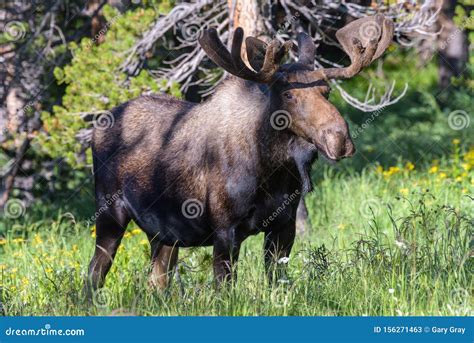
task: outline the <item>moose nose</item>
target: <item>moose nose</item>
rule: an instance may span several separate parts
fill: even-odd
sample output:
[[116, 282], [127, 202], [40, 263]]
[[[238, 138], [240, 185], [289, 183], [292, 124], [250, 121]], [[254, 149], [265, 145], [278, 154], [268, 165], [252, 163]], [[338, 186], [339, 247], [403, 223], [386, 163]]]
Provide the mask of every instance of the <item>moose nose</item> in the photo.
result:
[[333, 129], [326, 130], [324, 135], [325, 147], [326, 153], [329, 158], [335, 160], [339, 160], [346, 157], [351, 157], [355, 152], [355, 148], [353, 143], [351, 139], [348, 134], [347, 130]]

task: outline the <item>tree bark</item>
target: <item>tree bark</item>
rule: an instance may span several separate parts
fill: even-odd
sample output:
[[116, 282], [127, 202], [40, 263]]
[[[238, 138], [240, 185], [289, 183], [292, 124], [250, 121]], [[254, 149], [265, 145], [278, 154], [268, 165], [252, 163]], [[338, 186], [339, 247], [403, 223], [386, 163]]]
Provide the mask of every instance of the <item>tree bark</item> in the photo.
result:
[[442, 28], [442, 30], [438, 39], [439, 47], [439, 85], [442, 90], [450, 86], [452, 77], [459, 77], [464, 73], [468, 57], [468, 39], [466, 31], [456, 26], [453, 20], [455, 8], [457, 4], [457, 0], [438, 0], [443, 2], [443, 8], [439, 18], [439, 23]]
[[[251, 36], [267, 41], [269, 37], [264, 33], [266, 32], [265, 27], [261, 14], [262, 0], [228, 0], [231, 22], [231, 34], [237, 27], [241, 27], [244, 31], [244, 37]], [[247, 57], [245, 51], [245, 38], [242, 45], [241, 57], [247, 65], [248, 63]]]

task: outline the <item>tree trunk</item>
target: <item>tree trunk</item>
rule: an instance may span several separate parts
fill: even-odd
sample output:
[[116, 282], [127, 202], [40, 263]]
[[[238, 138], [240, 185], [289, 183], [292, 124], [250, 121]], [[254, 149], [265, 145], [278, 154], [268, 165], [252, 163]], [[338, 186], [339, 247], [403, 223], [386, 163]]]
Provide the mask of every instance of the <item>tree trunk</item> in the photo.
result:
[[[228, 0], [231, 22], [230, 29], [231, 27], [231, 34], [237, 27], [241, 27], [244, 31], [244, 37], [253, 36], [266, 41], [268, 40], [268, 36], [265, 35], [265, 26], [261, 14], [262, 0]], [[245, 52], [245, 38], [242, 45], [242, 58], [247, 65], [248, 61]]]
[[439, 18], [439, 23], [442, 28], [442, 30], [438, 39], [439, 45], [439, 85], [442, 90], [450, 86], [451, 82], [451, 78], [461, 76], [465, 69], [468, 58], [468, 39], [466, 31], [456, 26], [453, 20], [455, 8], [457, 4], [457, 0], [439, 0], [444, 2], [442, 3], [443, 8]]

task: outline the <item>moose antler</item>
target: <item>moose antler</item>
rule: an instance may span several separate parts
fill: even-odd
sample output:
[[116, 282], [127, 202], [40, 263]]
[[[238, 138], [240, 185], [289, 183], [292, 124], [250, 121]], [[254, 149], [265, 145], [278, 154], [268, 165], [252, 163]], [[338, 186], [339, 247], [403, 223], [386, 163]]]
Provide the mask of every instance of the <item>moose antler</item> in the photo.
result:
[[[336, 37], [343, 49], [350, 58], [351, 62], [350, 66], [343, 68], [324, 68], [309, 72], [311, 78], [322, 79], [346, 79], [351, 78], [358, 74], [361, 70], [383, 54], [392, 41], [394, 26], [393, 22], [379, 13], [378, 15], [363, 18], [353, 21], [336, 32]], [[305, 39], [305, 44], [313, 44]]]
[[[256, 55], [248, 56], [252, 67], [256, 69], [256, 71], [251, 70], [243, 61], [241, 57], [241, 49], [244, 32], [240, 27], [235, 30], [232, 43], [231, 52], [228, 51], [219, 38], [217, 31], [214, 29], [207, 29], [199, 39], [199, 43], [212, 61], [231, 74], [247, 80], [262, 83], [268, 83], [272, 82], [283, 57], [292, 46], [291, 42], [286, 42], [282, 45], [278, 40], [274, 40], [265, 46], [265, 55], [262, 63], [260, 56]], [[250, 37], [245, 42], [255, 43], [256, 38]], [[262, 41], [258, 40], [261, 48]], [[248, 53], [252, 49], [247, 49]]]

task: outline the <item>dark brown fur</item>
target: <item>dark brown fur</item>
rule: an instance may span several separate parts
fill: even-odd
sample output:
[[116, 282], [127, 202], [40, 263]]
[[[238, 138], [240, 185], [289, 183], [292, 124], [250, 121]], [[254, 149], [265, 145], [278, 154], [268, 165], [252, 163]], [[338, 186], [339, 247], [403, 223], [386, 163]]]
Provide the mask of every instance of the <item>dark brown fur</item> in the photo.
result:
[[[210, 99], [200, 104], [186, 102], [165, 95], [145, 96], [132, 100], [112, 110], [114, 126], [106, 130], [95, 130], [92, 145], [96, 188], [97, 226], [96, 250], [89, 267], [89, 285], [92, 290], [102, 285], [129, 221], [133, 220], [147, 233], [152, 249], [152, 283], [164, 287], [167, 283], [167, 276], [176, 263], [178, 247], [214, 245], [214, 269], [217, 282], [229, 279], [238, 256], [241, 243], [251, 234], [265, 232], [264, 254], [267, 271], [271, 274], [274, 261], [289, 255], [294, 240], [296, 211], [301, 194], [311, 190], [310, 168], [319, 151], [329, 159], [336, 160], [353, 155], [354, 151], [346, 123], [334, 106], [327, 100], [329, 88], [325, 79], [314, 79], [314, 72], [308, 63], [314, 59], [314, 47], [308, 36], [300, 36], [300, 60], [307, 63], [277, 66], [288, 46], [273, 42], [268, 46], [254, 39], [247, 41], [251, 65], [260, 70], [252, 71], [240, 61], [240, 47], [243, 37], [241, 30], [236, 31], [232, 52], [222, 52], [222, 45], [214, 33], [211, 29], [200, 43], [214, 61], [233, 74], [240, 76], [227, 78]], [[272, 120], [274, 113], [283, 111], [288, 115], [292, 123], [283, 129], [276, 129]], [[197, 213], [185, 211], [189, 201], [197, 206]], [[117, 200], [111, 204], [107, 200], [112, 197]], [[355, 67], [346, 68], [352, 73]]]

